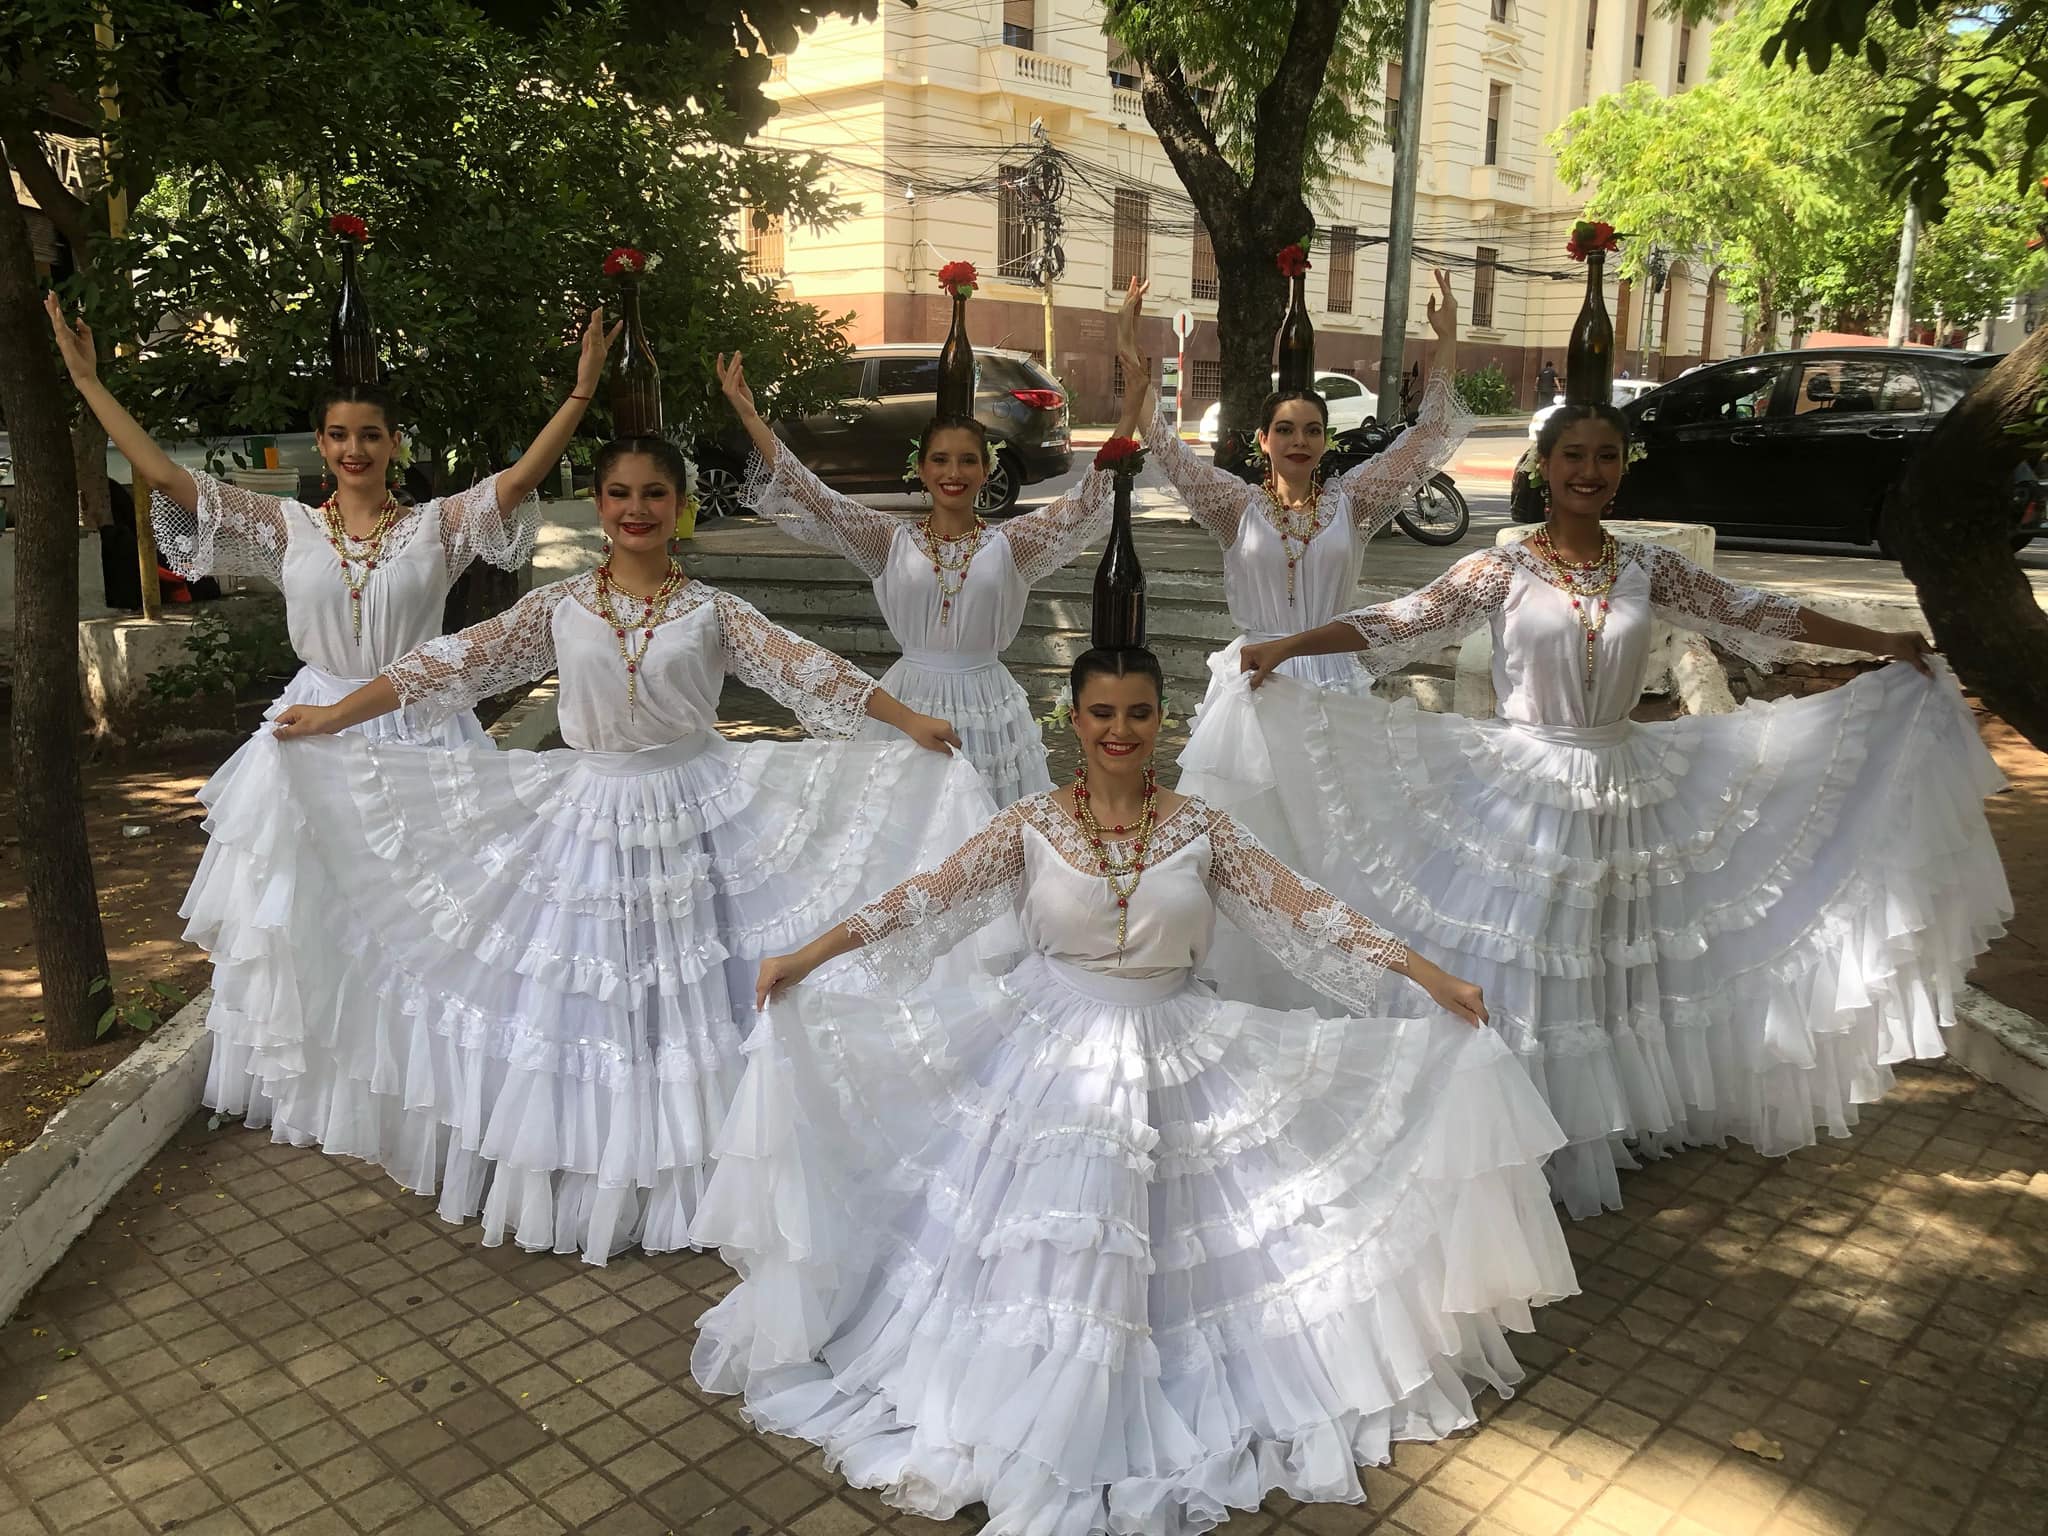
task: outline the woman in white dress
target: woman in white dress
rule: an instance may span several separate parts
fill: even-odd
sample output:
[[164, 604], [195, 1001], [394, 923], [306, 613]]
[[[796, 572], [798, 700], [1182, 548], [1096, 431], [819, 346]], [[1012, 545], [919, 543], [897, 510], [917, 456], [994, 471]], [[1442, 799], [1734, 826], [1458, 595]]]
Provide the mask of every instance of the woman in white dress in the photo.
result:
[[[882, 677], [883, 686], [915, 708], [949, 718], [1000, 805], [1051, 788], [1043, 739], [1028, 696], [999, 659], [1022, 625], [1031, 589], [1103, 537], [1111, 519], [1111, 474], [1091, 468], [1079, 484], [1046, 506], [991, 526], [974, 509], [990, 465], [986, 430], [972, 417], [934, 418], [919, 440], [919, 474], [933, 505], [921, 521], [869, 508], [828, 488], [805, 468], [758, 415], [738, 355], [720, 361], [721, 383], [756, 449], [749, 472], [751, 507], [797, 539], [839, 552], [871, 580], [881, 614], [903, 654]], [[1131, 391], [1118, 435], [1134, 436], [1150, 391]]]
[[[1264, 483], [1252, 483], [1203, 459], [1156, 410], [1151, 414], [1144, 442], [1196, 522], [1223, 546], [1224, 591], [1231, 619], [1248, 641], [1272, 639], [1324, 623], [1353, 606], [1367, 546], [1449, 460], [1470, 430], [1473, 419], [1456, 395], [1457, 309], [1447, 273], [1436, 271], [1437, 291], [1425, 307], [1437, 344], [1417, 418], [1387, 449], [1341, 475], [1322, 480], [1317, 473], [1328, 444], [1328, 405], [1313, 391], [1275, 392], [1265, 402], [1257, 441], [1269, 467]], [[1364, 692], [1372, 681], [1348, 655], [1290, 658], [1285, 671], [1309, 683]], [[1118, 348], [1127, 370], [1137, 365], [1137, 302], [1145, 287], [1137, 285], [1119, 318]]]
[[[955, 847], [993, 808], [945, 722], [909, 711], [849, 664], [773, 624], [744, 602], [689, 578], [668, 552], [687, 466], [662, 438], [610, 443], [597, 459], [597, 510], [610, 550], [598, 569], [534, 590], [497, 617], [419, 646], [337, 704], [288, 706], [274, 730], [292, 812], [263, 828], [304, 870], [300, 886], [338, 893], [328, 910], [290, 916], [297, 1017], [267, 1017], [258, 1044], [276, 1139], [378, 1162], [407, 1190], [440, 1192], [444, 1218], [484, 1217], [484, 1241], [575, 1253], [596, 1264], [634, 1240], [652, 1252], [682, 1245], [734, 1082], [756, 963]], [[397, 745], [350, 729], [403, 707], [429, 727], [481, 697], [557, 671], [564, 750], [534, 752]], [[870, 717], [899, 728], [895, 743], [729, 743], [714, 729], [721, 684], [728, 671], [773, 694], [817, 736], [848, 737]]]
[[[1074, 723], [1086, 764], [1073, 787], [1013, 803], [941, 866], [886, 893], [797, 952], [764, 961], [746, 1075], [694, 1235], [739, 1267], [745, 1281], [702, 1320], [692, 1371], [706, 1389], [744, 1393], [743, 1411], [758, 1429], [813, 1441], [848, 1481], [936, 1519], [981, 1502], [991, 1536], [1172, 1536], [1209, 1529], [1278, 1488], [1301, 1500], [1363, 1501], [1357, 1467], [1386, 1460], [1394, 1440], [1439, 1438], [1475, 1421], [1474, 1390], [1519, 1379], [1503, 1330], [1530, 1327], [1529, 1307], [1577, 1289], [1539, 1166], [1562, 1135], [1486, 1017], [1483, 998], [1270, 857], [1227, 813], [1152, 787], [1161, 673], [1149, 651], [1090, 651], [1074, 666]], [[1221, 912], [1357, 1015], [1334, 1020], [1223, 1001], [1192, 977]], [[922, 982], [931, 957], [1013, 910], [1027, 941], [1015, 969], [956, 988]], [[1416, 1019], [1377, 1017], [1382, 969], [1405, 973], [1437, 1005]], [[871, 989], [851, 996], [820, 967], [859, 948], [840, 974]]]
[[[1423, 590], [1287, 639], [1243, 647], [1242, 673], [1182, 760], [1190, 774], [1314, 877], [1442, 963], [1483, 982], [1496, 1024], [1524, 1060], [1573, 1144], [1552, 1163], [1555, 1192], [1575, 1216], [1620, 1203], [1616, 1171], [1638, 1154], [1735, 1137], [1772, 1156], [1848, 1131], [1858, 1106], [1888, 1090], [1894, 1062], [1938, 1055], [1966, 969], [2011, 916], [2011, 900], [1980, 800], [2004, 786], [1954, 682], [1916, 633], [1879, 633], [1714, 576], [1665, 547], [1616, 539], [1600, 521], [1623, 477], [1627, 422], [1608, 406], [1561, 408], [1538, 441], [1548, 521], [1528, 542], [1472, 554]], [[1697, 632], [1760, 665], [1798, 641], [1899, 659], [1830, 693], [1655, 723], [1633, 723], [1657, 619]], [[1369, 673], [1383, 676], [1484, 625], [1491, 628], [1498, 719], [1476, 720], [1301, 687], [1281, 671], [1290, 657], [1358, 652]], [[1263, 996], [1259, 978], [1225, 978]]]
[[[254, 735], [213, 774], [197, 796], [207, 812], [208, 846], [180, 913], [188, 921], [185, 937], [214, 956], [208, 1025], [215, 1038], [204, 1098], [209, 1106], [262, 1126], [269, 1112], [262, 1079], [274, 1069], [255, 1043], [296, 1012], [282, 917], [295, 898], [290, 855], [266, 842], [284, 793], [270, 721], [294, 705], [334, 703], [416, 646], [440, 634], [447, 593], [475, 558], [517, 571], [531, 555], [539, 519], [535, 489], [560, 460], [600, 380], [608, 341], [601, 310], [588, 317], [572, 391], [517, 463], [462, 492], [412, 507], [401, 506], [389, 491], [399, 441], [391, 396], [376, 385], [336, 383], [324, 389], [314, 414], [317, 444], [336, 489], [322, 506], [257, 493], [174, 463], [98, 379], [91, 331], [81, 322], [68, 325], [53, 294], [45, 300], [65, 363], [81, 395], [138, 476], [155, 486], [150, 515], [163, 559], [179, 576], [252, 575], [281, 591], [289, 637], [301, 664]], [[411, 710], [364, 722], [359, 728], [380, 739], [450, 745], [490, 741], [467, 709], [431, 722]]]

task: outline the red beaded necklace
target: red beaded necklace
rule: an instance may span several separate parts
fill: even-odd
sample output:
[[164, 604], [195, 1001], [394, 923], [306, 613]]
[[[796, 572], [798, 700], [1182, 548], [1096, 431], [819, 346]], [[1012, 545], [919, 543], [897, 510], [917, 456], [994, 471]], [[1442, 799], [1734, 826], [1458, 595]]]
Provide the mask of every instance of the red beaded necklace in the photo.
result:
[[1111, 840], [1123, 838], [1127, 828], [1117, 823], [1107, 835], [1093, 812], [1088, 786], [1086, 764], [1076, 767], [1074, 786], [1075, 815], [1100, 872], [1107, 881], [1118, 910], [1117, 950], [1121, 956], [1127, 940], [1129, 903], [1146, 868], [1146, 855], [1157, 824], [1157, 798], [1154, 768], [1148, 763], [1144, 775], [1144, 793], [1138, 826], [1126, 845]]
[[[615, 585], [608, 560], [596, 570], [596, 595], [599, 613], [613, 628], [627, 677], [629, 715], [637, 711], [637, 674], [658, 626], [665, 616], [671, 599], [687, 578], [681, 566], [671, 558], [665, 579], [652, 597], [636, 599]], [[643, 605], [639, 618], [629, 625], [614, 607], [613, 593]], [[636, 649], [629, 642], [629, 629], [641, 630]]]

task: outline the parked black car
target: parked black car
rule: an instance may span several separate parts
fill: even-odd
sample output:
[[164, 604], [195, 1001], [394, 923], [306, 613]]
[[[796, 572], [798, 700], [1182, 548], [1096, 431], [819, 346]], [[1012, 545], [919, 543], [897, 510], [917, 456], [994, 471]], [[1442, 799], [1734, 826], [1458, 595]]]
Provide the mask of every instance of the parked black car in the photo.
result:
[[[901, 491], [916, 437], [933, 416], [940, 346], [935, 343], [899, 343], [857, 348], [839, 367], [836, 405], [818, 413], [772, 422], [773, 429], [807, 467], [835, 489], [856, 494]], [[1064, 474], [1072, 465], [1067, 399], [1061, 386], [1027, 353], [984, 348], [976, 350], [977, 384], [975, 415], [999, 445], [996, 465], [979, 501], [984, 513], [1004, 514], [1013, 508], [1023, 487]], [[702, 516], [728, 515], [740, 509], [738, 497], [746, 456], [745, 437], [735, 428], [695, 447]]]
[[[1764, 354], [1712, 363], [1646, 393], [1622, 407], [1642, 456], [1630, 466], [1615, 508], [1619, 516], [1697, 522], [1738, 537], [1876, 544], [1884, 498], [1945, 413], [1986, 377], [2001, 358], [1995, 355], [1926, 349], [1842, 348]], [[2042, 529], [2036, 473], [2028, 468], [2014, 478], [2015, 543], [2023, 543]]]

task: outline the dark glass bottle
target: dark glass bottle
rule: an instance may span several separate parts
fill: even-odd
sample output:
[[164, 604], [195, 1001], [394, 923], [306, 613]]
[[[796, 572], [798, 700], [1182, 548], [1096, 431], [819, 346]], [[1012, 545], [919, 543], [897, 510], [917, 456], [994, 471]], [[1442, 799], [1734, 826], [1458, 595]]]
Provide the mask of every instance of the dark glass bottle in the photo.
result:
[[1277, 389], [1281, 391], [1307, 390], [1312, 387], [1314, 372], [1314, 335], [1305, 300], [1305, 273], [1290, 277], [1290, 300], [1278, 331], [1276, 365], [1278, 376]]
[[609, 396], [617, 436], [657, 436], [662, 433], [663, 413], [659, 369], [643, 330], [640, 308], [640, 289], [637, 275], [621, 276], [621, 309], [622, 329], [619, 352], [610, 378]]
[[1588, 272], [1585, 298], [1568, 340], [1565, 391], [1568, 404], [1603, 404], [1611, 401], [1614, 360], [1614, 328], [1604, 303], [1603, 282], [1604, 252], [1594, 251], [1585, 258]]
[[346, 237], [341, 240], [342, 281], [331, 311], [329, 345], [331, 372], [337, 383], [368, 384], [377, 382], [380, 374], [370, 307], [357, 279], [357, 243]]
[[1100, 649], [1127, 649], [1141, 647], [1146, 643], [1145, 580], [1132, 533], [1131, 498], [1134, 476], [1120, 473], [1113, 476], [1113, 525], [1094, 579], [1091, 644]]
[[936, 388], [935, 416], [973, 418], [976, 390], [975, 362], [968, 336], [966, 319], [967, 293], [955, 293], [952, 298], [952, 313], [949, 331], [940, 353], [938, 382]]

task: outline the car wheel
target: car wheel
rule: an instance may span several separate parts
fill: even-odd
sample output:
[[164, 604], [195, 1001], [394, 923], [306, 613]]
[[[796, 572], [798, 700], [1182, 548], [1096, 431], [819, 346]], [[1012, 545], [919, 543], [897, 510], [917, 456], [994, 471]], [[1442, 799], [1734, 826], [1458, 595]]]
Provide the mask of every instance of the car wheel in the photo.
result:
[[720, 460], [707, 459], [697, 465], [697, 494], [700, 518], [735, 516], [745, 511], [743, 479], [730, 464]]
[[1018, 501], [1022, 486], [1022, 467], [1013, 454], [999, 451], [994, 467], [977, 497], [976, 510], [984, 516], [1003, 516], [1013, 511]]

